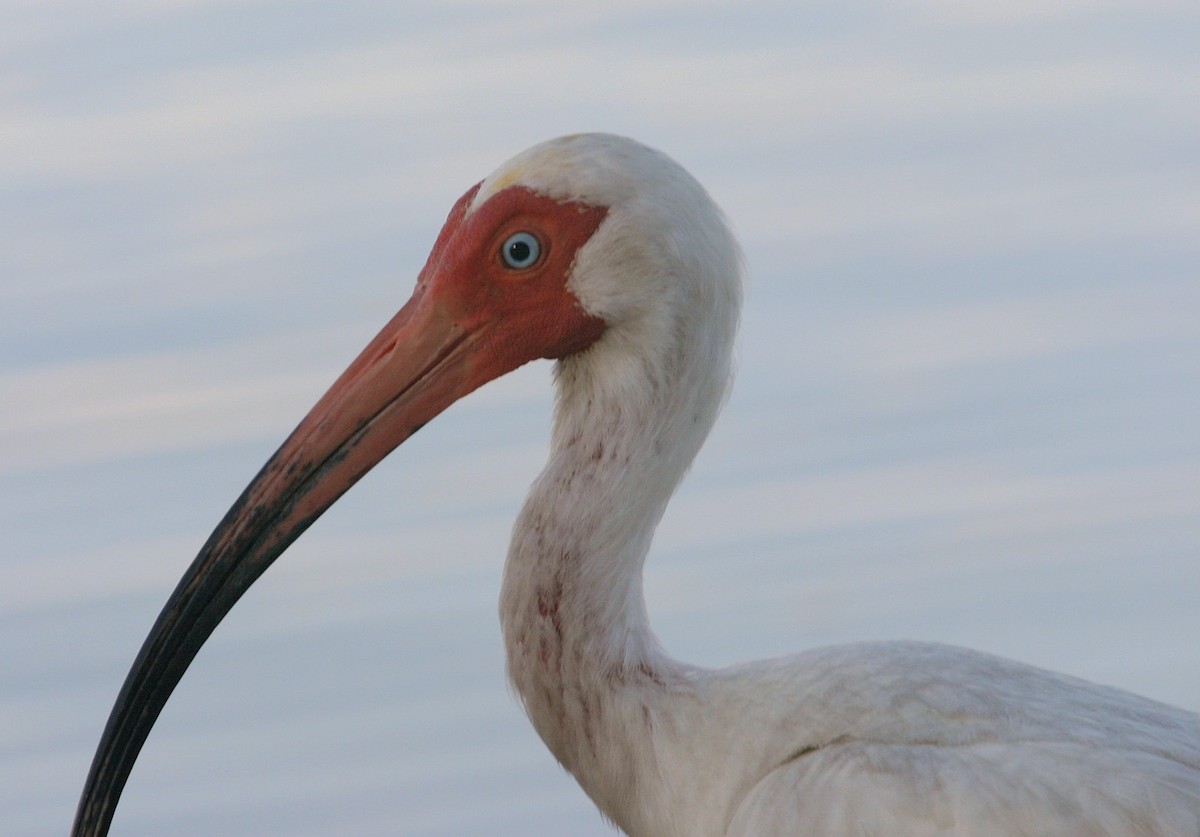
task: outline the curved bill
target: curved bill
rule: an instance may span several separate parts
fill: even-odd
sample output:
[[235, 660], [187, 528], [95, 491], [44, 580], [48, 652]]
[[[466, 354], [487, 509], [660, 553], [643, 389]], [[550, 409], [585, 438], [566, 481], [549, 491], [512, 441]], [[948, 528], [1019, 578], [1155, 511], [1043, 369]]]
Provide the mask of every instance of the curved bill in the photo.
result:
[[209, 635], [243, 593], [294, 540], [369, 469], [425, 423], [480, 383], [472, 362], [473, 333], [452, 320], [419, 291], [335, 383], [256, 476], [217, 527], [168, 600], [139, 653], [114, 705], [86, 782], [73, 832], [76, 837], [105, 834], [123, 787], [142, 746], [170, 694]]

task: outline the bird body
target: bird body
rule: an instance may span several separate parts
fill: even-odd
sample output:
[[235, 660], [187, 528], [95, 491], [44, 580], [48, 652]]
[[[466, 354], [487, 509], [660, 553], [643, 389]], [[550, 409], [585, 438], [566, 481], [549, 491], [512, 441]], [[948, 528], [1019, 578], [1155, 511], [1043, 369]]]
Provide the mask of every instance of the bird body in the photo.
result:
[[627, 139], [594, 133], [553, 140], [519, 155], [465, 194], [452, 209], [409, 302], [340, 377], [235, 503], [171, 596], [130, 672], [100, 744], [76, 821], [75, 837], [105, 834], [121, 787], [157, 714], [200, 646], [241, 594], [303, 530], [374, 464], [458, 397], [532, 359], [554, 358], [557, 395], [549, 458], [514, 526], [499, 602], [509, 676], [538, 734], [606, 815], [632, 837], [799, 837], [803, 835], [1200, 835], [1200, 716], [1114, 690], [971, 651], [931, 644], [881, 643], [832, 647], [717, 671], [690, 666], [667, 657], [649, 628], [641, 575], [657, 523], [715, 420], [728, 389], [741, 293], [741, 254], [724, 218], [699, 184], [669, 158]]
[[[1122, 692], [966, 649], [925, 643], [887, 642], [826, 647], [783, 658], [709, 672], [670, 664], [650, 676], [610, 684], [589, 737], [605, 749], [593, 755], [584, 744], [565, 762], [599, 806], [631, 837], [750, 837], [952, 835], [1196, 835], [1200, 830], [1200, 723], [1195, 715]], [[590, 734], [576, 727], [570, 740], [587, 742]]]

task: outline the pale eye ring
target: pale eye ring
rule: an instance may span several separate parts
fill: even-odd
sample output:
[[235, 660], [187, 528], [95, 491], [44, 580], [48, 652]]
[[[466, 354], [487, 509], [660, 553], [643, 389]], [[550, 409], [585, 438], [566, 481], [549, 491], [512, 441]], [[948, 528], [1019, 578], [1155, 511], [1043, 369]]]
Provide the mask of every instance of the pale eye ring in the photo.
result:
[[507, 238], [502, 245], [500, 253], [505, 265], [514, 270], [525, 270], [537, 263], [541, 254], [541, 244], [537, 237], [531, 233], [522, 231], [514, 234]]

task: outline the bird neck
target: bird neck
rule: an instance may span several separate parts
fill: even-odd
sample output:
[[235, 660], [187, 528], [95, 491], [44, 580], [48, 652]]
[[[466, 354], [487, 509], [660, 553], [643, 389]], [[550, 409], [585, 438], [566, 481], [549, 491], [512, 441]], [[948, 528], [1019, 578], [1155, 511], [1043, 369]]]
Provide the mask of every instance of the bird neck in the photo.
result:
[[648, 359], [612, 340], [560, 363], [556, 370], [558, 395], [550, 460], [536, 483], [517, 521], [506, 566], [500, 606], [510, 677], [536, 729], [554, 754], [611, 817], [616, 813], [604, 800], [637, 796], [632, 754], [645, 745], [654, 693], [687, 678], [687, 668], [664, 655], [649, 627], [642, 588], [642, 567], [655, 529], [672, 494], [709, 431], [724, 395], [729, 372], [728, 354], [688, 366], [687, 357], [713, 357], [679, 345], [666, 358]]

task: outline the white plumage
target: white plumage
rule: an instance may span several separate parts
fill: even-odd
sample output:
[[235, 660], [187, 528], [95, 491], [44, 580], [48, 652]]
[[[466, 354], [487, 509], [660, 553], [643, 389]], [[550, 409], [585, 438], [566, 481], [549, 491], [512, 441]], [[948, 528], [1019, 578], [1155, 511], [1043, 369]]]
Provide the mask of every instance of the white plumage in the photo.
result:
[[665, 507], [712, 426], [728, 388], [741, 292], [741, 255], [721, 214], [696, 181], [665, 156], [624, 138], [584, 134], [538, 145], [503, 166], [456, 205], [408, 304], [344, 374], [267, 465], [218, 528], [162, 612], [117, 702], [81, 803], [76, 835], [102, 834], [142, 740], [196, 650], [245, 588], [343, 491], [419, 426], [475, 387], [535, 357], [558, 357], [552, 452], [515, 525], [499, 604], [510, 677], [537, 732], [602, 811], [632, 837], [886, 837], [890, 835], [1123, 835], [1200, 836], [1200, 716], [1124, 693], [968, 650], [920, 643], [863, 644], [812, 650], [796, 656], [713, 671], [675, 662], [660, 648], [649, 627], [642, 591], [642, 565]]
[[[641, 586], [642, 564], [665, 505], [708, 432], [726, 390], [740, 294], [740, 258], [718, 210], [689, 175], [661, 155], [619, 138], [589, 137], [556, 141], [526, 153], [492, 177], [506, 180], [516, 166], [526, 182], [551, 194], [582, 195], [611, 207], [609, 221], [580, 255], [571, 287], [587, 307], [610, 323], [605, 336], [586, 352], [560, 360], [552, 456], [516, 523], [500, 604], [511, 677], [544, 741], [607, 815], [634, 837], [769, 835], [1200, 835], [1200, 717], [1137, 697], [964, 649], [916, 643], [867, 644], [819, 649], [793, 657], [710, 672], [673, 661], [660, 650], [648, 626]], [[550, 619], [544, 614], [548, 600], [559, 602]]]

